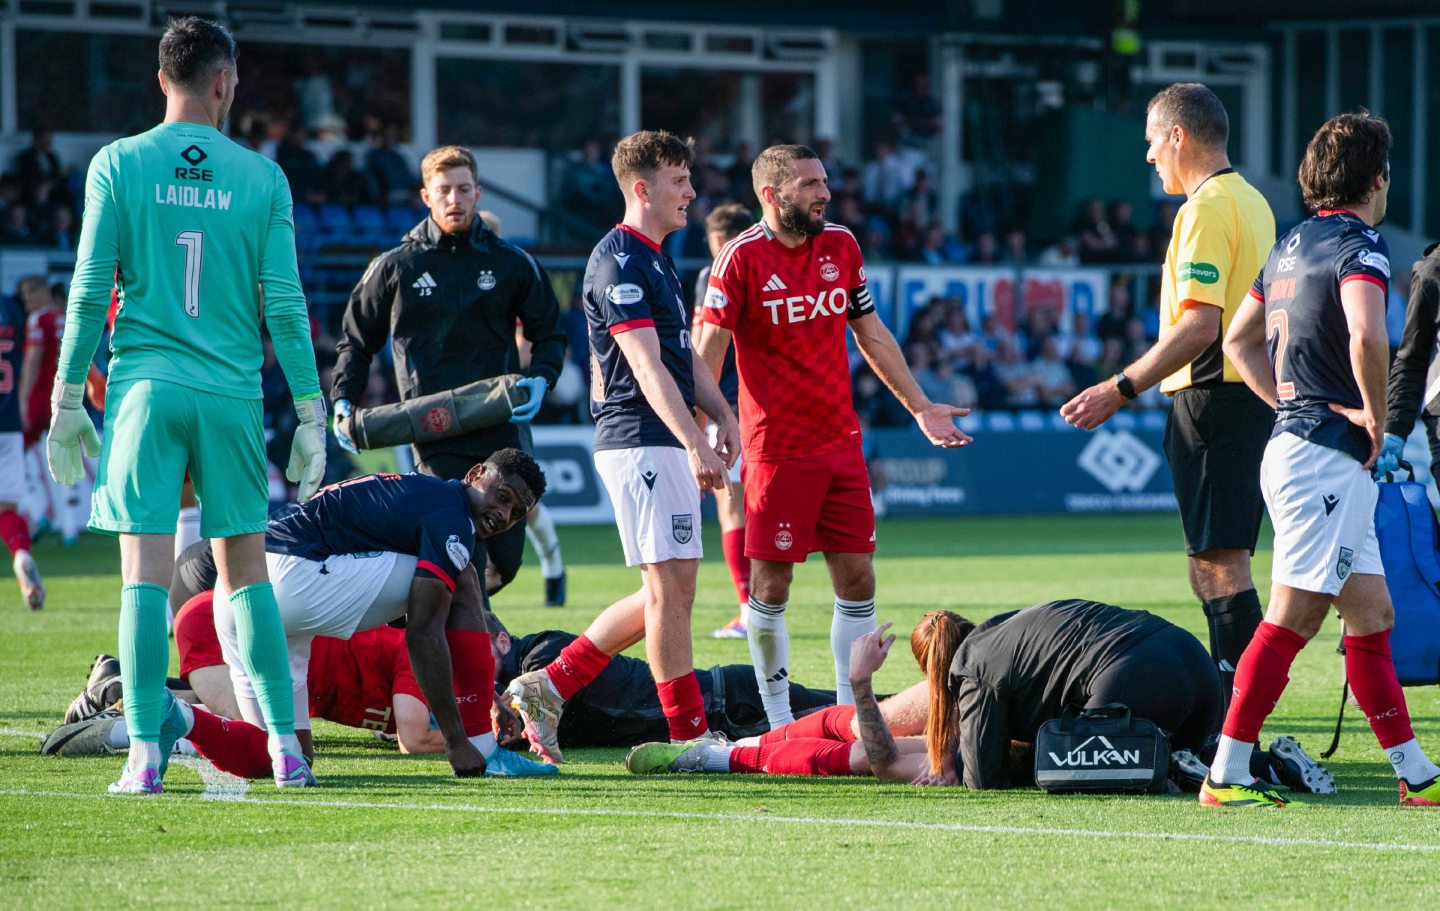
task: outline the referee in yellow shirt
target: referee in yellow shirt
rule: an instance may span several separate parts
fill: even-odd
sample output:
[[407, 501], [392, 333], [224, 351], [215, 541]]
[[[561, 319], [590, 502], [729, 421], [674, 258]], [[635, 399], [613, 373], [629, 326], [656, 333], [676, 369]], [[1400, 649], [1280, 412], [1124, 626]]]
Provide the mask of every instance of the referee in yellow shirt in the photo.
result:
[[1260, 464], [1274, 419], [1273, 411], [1249, 390], [1220, 348], [1224, 334], [1275, 242], [1275, 219], [1264, 197], [1231, 168], [1227, 155], [1228, 117], [1219, 99], [1201, 83], [1182, 83], [1164, 89], [1148, 102], [1146, 123], [1147, 161], [1154, 165], [1166, 192], [1188, 196], [1178, 212], [1163, 268], [1160, 336], [1154, 347], [1120, 373], [1080, 393], [1061, 409], [1062, 416], [1075, 427], [1094, 430], [1140, 392], [1157, 385], [1174, 400], [1164, 439], [1185, 534], [1191, 587], [1203, 604], [1210, 631], [1210, 646], [1228, 702], [1236, 666], [1263, 614], [1249, 569], [1264, 508], [1259, 483]]

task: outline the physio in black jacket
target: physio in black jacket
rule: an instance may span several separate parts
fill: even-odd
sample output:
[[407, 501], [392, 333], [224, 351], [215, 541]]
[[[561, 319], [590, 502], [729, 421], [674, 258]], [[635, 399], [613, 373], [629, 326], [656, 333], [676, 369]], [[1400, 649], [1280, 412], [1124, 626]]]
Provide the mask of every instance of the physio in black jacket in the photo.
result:
[[881, 638], [887, 626], [856, 641], [852, 654], [851, 677], [856, 699], [856, 720], [873, 774], [878, 778], [936, 784], [962, 783], [973, 790], [1005, 788], [1030, 783], [1014, 777], [1014, 744], [1032, 745], [1041, 723], [1059, 716], [1065, 705], [1091, 707], [1120, 702], [1170, 734], [1172, 749], [1202, 750], [1222, 719], [1219, 676], [1205, 648], [1191, 633], [1159, 617], [1098, 602], [1076, 599], [1050, 602], [999, 615], [977, 626], [951, 611], [935, 611], [925, 617], [913, 632], [910, 645], [927, 679], [894, 699], [911, 700], [917, 688], [928, 694], [925, 735], [927, 770], [915, 768], [916, 754], [903, 752], [881, 715], [869, 679], [884, 661], [890, 642]]
[[[431, 214], [407, 234], [401, 244], [374, 259], [352, 293], [344, 315], [332, 387], [336, 436], [350, 450], [350, 416], [366, 390], [372, 361], [389, 340], [392, 345], [395, 375], [402, 401], [521, 371], [515, 329], [518, 320], [533, 349], [524, 384], [530, 395], [508, 423], [414, 445], [418, 470], [442, 479], [460, 479], [474, 465], [505, 446], [533, 449], [528, 424], [561, 371], [565, 345], [556, 298], [546, 273], [529, 254], [491, 233], [476, 215], [480, 192], [476, 162], [468, 149], [452, 145], [431, 151], [423, 160], [421, 197]], [[512, 580], [521, 564], [525, 537], [523, 521], [486, 543], [500, 582], [492, 592]]]

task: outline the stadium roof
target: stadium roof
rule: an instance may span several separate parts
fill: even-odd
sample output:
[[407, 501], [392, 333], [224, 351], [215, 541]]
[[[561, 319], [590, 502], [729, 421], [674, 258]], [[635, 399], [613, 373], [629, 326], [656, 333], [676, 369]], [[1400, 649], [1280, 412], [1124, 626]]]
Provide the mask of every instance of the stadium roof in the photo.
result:
[[[1103, 0], [924, 0], [795, 0], [780, 4], [770, 0], [677, 3], [654, 0], [430, 0], [408, 3], [391, 0], [307, 0], [307, 4], [360, 8], [522, 14], [584, 19], [702, 22], [738, 26], [785, 26], [883, 32], [1002, 31], [1014, 33], [1102, 33], [1109, 30], [1117, 5]], [[1279, 22], [1433, 16], [1437, 11], [1436, 0], [1279, 0], [1267, 0], [1258, 6], [1251, 0], [1140, 0], [1140, 27], [1167, 31], [1188, 26], [1258, 27]]]

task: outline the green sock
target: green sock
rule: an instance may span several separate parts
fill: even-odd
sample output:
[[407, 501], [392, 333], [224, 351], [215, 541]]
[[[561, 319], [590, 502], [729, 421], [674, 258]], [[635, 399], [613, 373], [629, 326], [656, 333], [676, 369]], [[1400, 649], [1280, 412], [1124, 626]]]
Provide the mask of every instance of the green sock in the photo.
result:
[[122, 586], [118, 657], [122, 672], [122, 685], [127, 728], [133, 740], [158, 742], [164, 712], [165, 682], [169, 664], [169, 646], [166, 624], [167, 591], [162, 586], [146, 583], [135, 583]]
[[243, 661], [253, 686], [267, 727], [272, 735], [294, 735], [293, 698], [286, 637], [271, 583], [266, 582], [248, 586], [231, 594], [230, 603], [235, 616], [238, 639]]

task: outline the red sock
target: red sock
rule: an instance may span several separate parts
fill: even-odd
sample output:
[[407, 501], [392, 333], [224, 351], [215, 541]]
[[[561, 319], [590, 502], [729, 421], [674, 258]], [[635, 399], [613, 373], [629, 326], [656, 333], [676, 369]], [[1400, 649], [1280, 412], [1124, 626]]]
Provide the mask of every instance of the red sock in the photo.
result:
[[855, 715], [855, 707], [851, 705], [837, 705], [820, 710], [760, 736], [761, 744], [775, 743], [790, 739], [815, 738], [838, 742], [854, 742], [856, 738], [850, 727]]
[[1413, 739], [1414, 735], [1404, 695], [1397, 678], [1390, 647], [1390, 630], [1364, 636], [1348, 635], [1343, 637], [1346, 675], [1356, 700], [1365, 714], [1382, 748], [1387, 750]]
[[26, 521], [14, 509], [0, 512], [0, 536], [12, 553], [22, 550], [28, 551], [33, 548]]
[[731, 772], [793, 775], [810, 775], [843, 776], [854, 775], [850, 763], [851, 744], [816, 738], [797, 738], [755, 747], [734, 748], [730, 757]]
[[1288, 670], [1305, 641], [1298, 633], [1268, 622], [1262, 622], [1242, 655], [1235, 673], [1232, 699], [1222, 730], [1224, 735], [1240, 741], [1253, 742], [1257, 739], [1264, 721], [1273, 710], [1289, 681]]
[[477, 736], [492, 731], [491, 709], [493, 704], [495, 680], [495, 665], [488, 632], [464, 629], [447, 629], [445, 634], [451, 657], [453, 685], [460, 716], [466, 737]]
[[198, 752], [213, 763], [218, 769], [243, 778], [269, 778], [272, 774], [271, 758], [268, 751], [268, 736], [265, 730], [243, 721], [224, 719], [193, 705], [194, 725], [187, 737], [195, 746]]
[[668, 681], [657, 681], [657, 691], [669, 728], [671, 740], [679, 741], [691, 740], [706, 734], [709, 730], [697, 676], [692, 672]]
[[745, 531], [742, 527], [722, 532], [722, 550], [730, 572], [741, 605], [747, 604], [749, 599], [750, 563], [744, 552]]
[[598, 649], [588, 637], [582, 635], [565, 647], [556, 659], [545, 668], [552, 683], [562, 698], [569, 700], [575, 693], [598, 677], [611, 660], [611, 656]]

